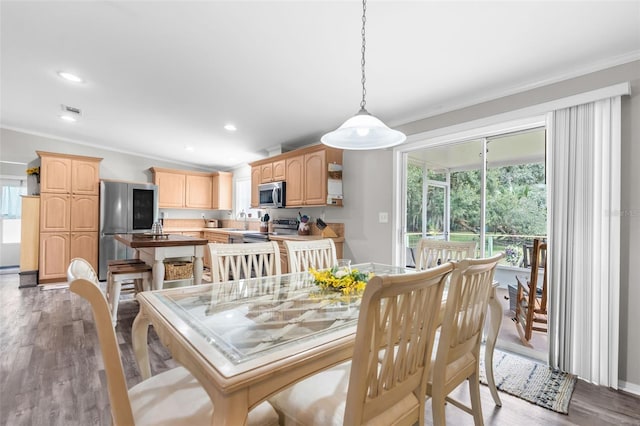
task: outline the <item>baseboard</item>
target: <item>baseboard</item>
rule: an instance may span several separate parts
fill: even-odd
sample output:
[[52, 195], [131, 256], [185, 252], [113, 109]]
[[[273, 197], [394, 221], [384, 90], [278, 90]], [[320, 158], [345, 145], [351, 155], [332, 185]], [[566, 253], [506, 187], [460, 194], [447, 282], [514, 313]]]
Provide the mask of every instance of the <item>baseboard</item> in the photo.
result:
[[619, 390], [630, 393], [640, 396], [640, 385], [632, 383], [619, 380], [618, 385]]

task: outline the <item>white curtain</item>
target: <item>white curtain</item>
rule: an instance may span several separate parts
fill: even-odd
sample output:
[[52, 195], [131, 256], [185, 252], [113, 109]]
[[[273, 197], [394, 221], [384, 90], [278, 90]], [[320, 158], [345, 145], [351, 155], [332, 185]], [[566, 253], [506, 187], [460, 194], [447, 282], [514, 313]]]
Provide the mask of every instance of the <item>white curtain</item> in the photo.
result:
[[620, 235], [620, 144], [621, 102], [619, 96], [555, 111], [548, 115], [547, 161], [549, 213], [549, 359], [551, 366], [575, 374], [586, 381], [618, 389]]

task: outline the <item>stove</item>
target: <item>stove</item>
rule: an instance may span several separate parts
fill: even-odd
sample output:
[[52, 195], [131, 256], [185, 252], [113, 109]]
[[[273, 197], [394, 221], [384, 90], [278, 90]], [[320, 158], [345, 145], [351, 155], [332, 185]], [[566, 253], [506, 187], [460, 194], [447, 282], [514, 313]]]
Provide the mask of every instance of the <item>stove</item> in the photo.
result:
[[269, 241], [269, 236], [274, 235], [293, 235], [297, 234], [298, 222], [296, 219], [289, 218], [291, 219], [272, 219], [272, 226], [273, 232], [263, 233], [246, 233], [242, 235], [242, 242], [247, 243], [256, 243]]

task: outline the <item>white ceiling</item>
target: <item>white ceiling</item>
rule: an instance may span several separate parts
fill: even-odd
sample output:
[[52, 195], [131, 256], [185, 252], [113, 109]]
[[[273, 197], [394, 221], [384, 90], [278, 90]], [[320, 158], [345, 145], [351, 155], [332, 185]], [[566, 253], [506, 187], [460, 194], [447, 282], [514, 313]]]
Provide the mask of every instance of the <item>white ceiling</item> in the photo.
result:
[[[360, 108], [360, 1], [204, 1], [50, 1], [1, 1], [1, 126], [112, 149], [222, 170], [263, 157], [276, 146], [286, 149], [317, 142], [322, 134], [335, 128]], [[367, 9], [367, 109], [393, 127], [429, 115], [640, 58], [640, 1], [500, 2], [476, 1], [369, 1]], [[60, 121], [61, 103], [82, 109], [82, 117], [73, 124]], [[67, 83], [55, 74], [62, 70], [72, 71], [87, 80], [81, 84]], [[232, 134], [222, 128], [228, 122], [239, 128]]]

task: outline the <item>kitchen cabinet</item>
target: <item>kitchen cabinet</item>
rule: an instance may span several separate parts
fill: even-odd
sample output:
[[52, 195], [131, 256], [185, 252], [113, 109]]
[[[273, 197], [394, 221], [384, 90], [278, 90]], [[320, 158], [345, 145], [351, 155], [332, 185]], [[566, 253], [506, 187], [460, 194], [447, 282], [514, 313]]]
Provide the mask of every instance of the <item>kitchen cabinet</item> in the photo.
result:
[[38, 271], [39, 254], [40, 197], [36, 196], [22, 196], [21, 221], [20, 260], [20, 272], [31, 271]]
[[66, 280], [66, 272], [70, 259], [74, 257], [81, 257], [97, 268], [99, 216], [99, 171], [101, 158], [78, 156], [65, 154], [36, 151], [41, 159], [41, 180], [39, 242], [39, 274], [40, 282], [46, 283]]
[[71, 170], [71, 158], [65, 156], [53, 155], [40, 155], [41, 157], [40, 176], [41, 182], [41, 193], [71, 193], [71, 179], [72, 175]]
[[70, 232], [57, 233], [43, 232], [40, 236], [39, 271], [39, 282], [45, 282], [64, 281], [66, 278], [66, 270], [70, 261]]
[[259, 208], [259, 185], [261, 182], [261, 170], [260, 166], [253, 166], [251, 172], [251, 207], [255, 208]]
[[158, 187], [158, 203], [160, 208], [183, 208], [185, 204], [186, 175], [184, 173], [171, 171], [166, 171], [152, 168], [154, 175], [154, 182]]
[[273, 181], [285, 181], [286, 179], [286, 160], [282, 159], [284, 160], [274, 161], [272, 164], [272, 169]]
[[288, 177], [286, 184], [286, 199], [285, 206], [300, 206], [304, 204], [303, 186], [304, 182], [304, 155], [294, 157], [286, 159], [286, 173]]
[[99, 166], [99, 162], [92, 160], [84, 161], [86, 160], [72, 159], [71, 172], [71, 192], [75, 194], [92, 195], [99, 196]]
[[82, 258], [88, 261], [97, 272], [98, 268], [98, 232], [72, 232], [70, 240], [69, 255], [70, 260], [76, 258]]
[[50, 193], [41, 192], [41, 197], [40, 232], [70, 232], [71, 211], [70, 194]]
[[224, 232], [208, 231], [204, 231], [203, 234], [204, 234], [204, 238], [213, 243], [230, 243], [230, 237], [228, 233]]
[[213, 180], [211, 175], [197, 175], [187, 174], [185, 178], [185, 207], [189, 208], [212, 209], [213, 189]]
[[325, 150], [315, 152], [304, 155], [304, 179], [303, 204], [308, 205], [320, 205], [326, 203], [327, 195], [327, 171]]
[[[230, 243], [230, 238], [229, 234], [223, 232], [209, 231], [203, 231], [203, 238], [207, 239], [211, 243], [221, 243], [225, 244]], [[211, 269], [211, 260], [210, 251], [208, 247], [207, 247], [203, 258], [204, 266]]]
[[286, 160], [282, 159], [282, 160], [275, 161], [263, 164], [259, 166], [260, 170], [260, 182], [263, 183], [275, 182], [280, 181], [284, 181], [286, 176]]
[[208, 173], [151, 167], [154, 177], [154, 184], [158, 185], [159, 191], [159, 208], [211, 209], [232, 210], [232, 172], [216, 172]]
[[70, 193], [92, 195], [99, 195], [99, 163], [100, 159], [78, 157], [76, 158], [63, 154], [38, 152], [41, 158], [41, 168], [40, 172], [41, 184], [41, 192], [50, 193]]
[[232, 210], [232, 178], [233, 174], [230, 172], [218, 172], [213, 175], [213, 198], [212, 203], [213, 209], [224, 210]]
[[97, 233], [99, 230], [99, 197], [95, 196], [73, 194], [71, 198], [70, 232], [93, 232]]
[[273, 169], [273, 165], [272, 163], [268, 163], [260, 166], [260, 182], [263, 183], [268, 183], [272, 181]]
[[259, 203], [258, 184], [274, 181], [286, 181], [286, 207], [317, 206], [331, 205], [336, 206], [343, 206], [341, 197], [329, 199], [328, 192], [329, 167], [332, 163], [341, 169], [343, 150], [327, 147], [322, 144], [293, 151], [270, 158], [251, 163], [252, 169], [252, 207], [257, 207]]

